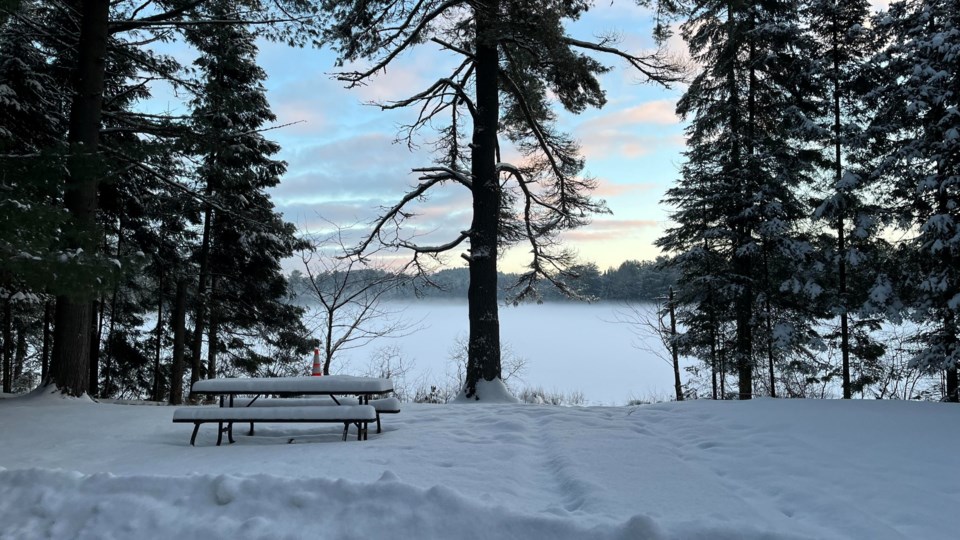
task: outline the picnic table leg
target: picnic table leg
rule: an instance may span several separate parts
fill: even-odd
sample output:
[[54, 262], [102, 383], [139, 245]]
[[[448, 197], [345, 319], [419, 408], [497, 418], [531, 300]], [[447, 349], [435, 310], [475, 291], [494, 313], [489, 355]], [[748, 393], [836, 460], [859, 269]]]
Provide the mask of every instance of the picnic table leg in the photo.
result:
[[195, 422], [195, 425], [190, 441], [191, 446], [195, 446], [195, 440], [198, 433], [199, 427], [200, 429], [201, 422]]
[[254, 422], [251, 421], [250, 423], [249, 436], [253, 436], [254, 434]]
[[228, 439], [231, 444], [235, 442], [234, 438], [233, 437], [233, 422], [229, 422], [227, 430], [228, 435]]
[[348, 432], [350, 423], [348, 422], [344, 422], [344, 429], [342, 439], [344, 441], [348, 440], [347, 439]]
[[219, 422], [218, 425], [218, 431], [217, 446], [220, 446], [222, 442], [222, 436], [224, 431], [223, 426], [223, 422]]

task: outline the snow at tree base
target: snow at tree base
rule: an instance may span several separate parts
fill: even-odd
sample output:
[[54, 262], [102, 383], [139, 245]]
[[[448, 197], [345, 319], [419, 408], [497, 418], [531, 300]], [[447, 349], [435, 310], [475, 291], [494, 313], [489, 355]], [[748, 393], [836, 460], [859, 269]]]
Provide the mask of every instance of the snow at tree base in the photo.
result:
[[56, 538], [302, 538], [357, 539], [364, 538], [671, 539], [935, 539], [955, 537], [960, 477], [955, 454], [960, 438], [960, 408], [946, 403], [883, 401], [756, 400], [748, 402], [689, 401], [631, 407], [572, 408], [502, 403], [463, 405], [404, 404], [403, 413], [386, 418], [383, 433], [364, 441], [341, 441], [336, 426], [262, 425], [255, 436], [238, 435], [238, 443], [216, 447], [214, 426], [203, 426], [195, 448], [189, 445], [190, 426], [171, 423], [172, 408], [101, 403], [38, 393], [0, 400], [0, 539]]

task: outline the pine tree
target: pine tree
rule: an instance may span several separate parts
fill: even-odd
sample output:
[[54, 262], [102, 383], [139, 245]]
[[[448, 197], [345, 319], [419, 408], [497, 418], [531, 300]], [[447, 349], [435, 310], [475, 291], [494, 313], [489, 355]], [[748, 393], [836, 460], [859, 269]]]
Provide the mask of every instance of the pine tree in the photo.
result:
[[[563, 276], [573, 261], [571, 255], [555, 248], [557, 232], [585, 224], [589, 216], [606, 208], [588, 196], [594, 182], [581, 175], [583, 164], [574, 141], [554, 128], [555, 117], [549, 93], [567, 110], [574, 112], [605, 104], [605, 96], [596, 77], [608, 69], [582, 51], [609, 53], [622, 57], [655, 82], [667, 82], [676, 77], [659, 56], [643, 57], [624, 53], [604, 43], [593, 43], [571, 38], [564, 29], [565, 22], [579, 17], [590, 7], [589, 3], [534, 0], [361, 1], [324, 3], [332, 15], [326, 38], [335, 46], [342, 62], [373, 60], [369, 69], [341, 74], [341, 79], [353, 85], [362, 84], [389, 65], [397, 55], [416, 44], [430, 41], [459, 56], [461, 63], [424, 92], [390, 104], [389, 108], [416, 105], [425, 111], [411, 128], [411, 132], [448, 114], [450, 119], [439, 146], [439, 163], [421, 170], [420, 184], [381, 218], [372, 235], [354, 253], [362, 257], [384, 226], [403, 216], [404, 205], [438, 184], [461, 185], [471, 192], [473, 213], [470, 228], [447, 243], [436, 246], [421, 246], [402, 237], [391, 245], [413, 251], [415, 265], [423, 257], [436, 256], [469, 241], [468, 261], [470, 274], [468, 297], [470, 330], [464, 396], [477, 399], [477, 383], [501, 377], [498, 307], [497, 260], [501, 247], [522, 241], [529, 244], [532, 256], [528, 273], [521, 277], [519, 297], [535, 296], [535, 283], [543, 278], [563, 287]], [[500, 129], [527, 159], [522, 168], [499, 162]], [[462, 121], [473, 122], [469, 146], [460, 127]]]
[[[72, 286], [57, 294], [53, 343], [53, 356], [50, 374], [51, 382], [65, 392], [79, 396], [90, 389], [91, 352], [96, 345], [95, 337], [98, 331], [93, 299], [99, 297], [99, 289], [108, 284], [116, 265], [101, 253], [102, 231], [98, 229], [99, 190], [107, 177], [106, 148], [101, 146], [101, 133], [103, 126], [108, 53], [112, 40], [127, 42], [132, 31], [140, 32], [136, 39], [140, 44], [167, 37], [167, 32], [195, 15], [200, 2], [170, 2], [163, 0], [152, 5], [154, 11], [144, 14], [142, 4], [129, 2], [85, 1], [72, 0], [63, 4], [54, 4], [55, 11], [72, 21], [65, 33], [55, 26], [22, 18], [17, 21], [58, 42], [64, 54], [53, 62], [67, 68], [73, 81], [65, 104], [68, 111], [66, 175], [59, 182], [66, 217], [56, 258], [66, 261], [69, 266]], [[248, 0], [243, 20], [231, 21], [190, 20], [188, 26], [263, 23], [259, 28], [274, 38], [302, 45], [317, 34], [309, 22], [316, 13], [315, 6], [304, 0], [283, 0], [267, 4], [254, 0]], [[135, 162], [129, 164], [166, 183], [174, 182], [171, 177], [145, 169]], [[288, 23], [276, 23], [274, 15], [281, 11]]]
[[878, 59], [892, 74], [875, 94], [879, 111], [875, 123], [882, 134], [883, 159], [878, 168], [890, 187], [885, 201], [894, 211], [901, 225], [911, 233], [906, 243], [906, 285], [910, 288], [910, 315], [925, 326], [919, 338], [923, 345], [913, 361], [926, 370], [947, 370], [946, 397], [958, 402], [957, 366], [960, 361], [960, 335], [958, 328], [960, 306], [960, 230], [957, 225], [960, 217], [960, 120], [958, 105], [960, 81], [960, 5], [954, 0], [909, 0], [891, 5], [889, 13], [877, 21], [877, 26], [891, 37], [890, 44]]
[[[195, 382], [204, 370], [209, 378], [217, 375], [217, 353], [224, 347], [246, 349], [245, 355], [234, 349], [232, 355], [250, 358], [253, 353], [232, 336], [256, 327], [262, 335], [298, 334], [302, 337], [292, 353], [306, 353], [305, 330], [299, 322], [300, 310], [283, 302], [287, 294], [286, 282], [280, 271], [280, 261], [305, 245], [295, 237], [295, 230], [276, 213], [265, 190], [278, 185], [286, 164], [271, 157], [279, 151], [279, 146], [263, 137], [261, 132], [267, 123], [276, 119], [267, 102], [263, 84], [267, 74], [256, 63], [255, 35], [245, 27], [233, 25], [205, 25], [186, 31], [187, 39], [201, 54], [195, 64], [200, 73], [202, 89], [193, 102], [193, 125], [198, 138], [194, 150], [202, 161], [196, 176], [207, 200], [203, 208], [201, 242], [194, 256], [200, 271], [194, 305], [194, 327], [191, 351], [191, 380]], [[240, 4], [234, 0], [213, 0], [204, 4], [204, 13], [213, 20], [235, 20], [240, 18]], [[204, 331], [208, 334], [208, 353], [206, 367], [200, 358]]]
[[[867, 136], [865, 127], [869, 121], [864, 95], [870, 85], [866, 64], [875, 43], [868, 21], [870, 6], [866, 0], [839, 2], [831, 0], [811, 0], [804, 6], [807, 23], [815, 43], [814, 77], [822, 91], [817, 98], [820, 109], [812, 119], [817, 127], [810, 130], [811, 139], [823, 144], [824, 150], [820, 165], [827, 180], [824, 195], [813, 216], [827, 223], [835, 232], [835, 246], [822, 250], [827, 256], [824, 285], [838, 294], [826, 296], [837, 299], [828, 308], [831, 314], [839, 317], [838, 337], [840, 342], [843, 398], [849, 399], [855, 390], [862, 389], [868, 380], [853, 378], [851, 363], [861, 365], [876, 359], [875, 348], [863, 346], [870, 340], [870, 331], [880, 323], [875, 317], [857, 316], [866, 300], [868, 291], [864, 284], [873, 281], [875, 265], [867, 264], [881, 223], [871, 187], [869, 164], [864, 161]], [[863, 354], [870, 353], [865, 357], [856, 355], [854, 349]]]
[[803, 98], [809, 82], [803, 78], [805, 48], [794, 2], [756, 2], [709, 2], [697, 4], [681, 29], [693, 57], [703, 68], [678, 104], [678, 114], [691, 118], [683, 177], [677, 187], [668, 191], [665, 201], [675, 208], [672, 218], [676, 223], [657, 244], [677, 256], [673, 259], [682, 274], [678, 301], [686, 306], [680, 311], [692, 333], [685, 338], [688, 345], [702, 352], [710, 350], [710, 363], [716, 370], [719, 337], [726, 321], [734, 322], [733, 352], [741, 400], [751, 398], [755, 388], [754, 371], [762, 357], [770, 375], [765, 384], [772, 395], [776, 395], [775, 360], [807, 346], [812, 335], [812, 317], [804, 310], [811, 290], [801, 264], [812, 251], [801, 225], [807, 210], [799, 196], [799, 189], [810, 181], [810, 152], [798, 143], [808, 106]]

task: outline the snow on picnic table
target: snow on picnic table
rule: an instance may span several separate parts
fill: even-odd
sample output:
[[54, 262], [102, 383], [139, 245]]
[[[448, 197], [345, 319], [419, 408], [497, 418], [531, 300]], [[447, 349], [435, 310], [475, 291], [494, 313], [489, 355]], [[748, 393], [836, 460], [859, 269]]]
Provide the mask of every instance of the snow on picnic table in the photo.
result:
[[956, 538], [960, 483], [955, 451], [960, 445], [960, 407], [950, 404], [878, 401], [755, 400], [750, 402], [701, 401], [629, 407], [570, 408], [516, 404], [440, 405], [404, 404], [401, 414], [384, 417], [384, 432], [365, 441], [340, 441], [340, 429], [326, 425], [263, 424], [252, 438], [237, 429], [238, 443], [215, 447], [216, 427], [202, 426], [196, 447], [189, 447], [190, 425], [172, 423], [173, 408], [96, 403], [50, 395], [0, 399], [0, 538], [300, 538], [359, 539], [363, 538], [724, 539], [911, 539]]

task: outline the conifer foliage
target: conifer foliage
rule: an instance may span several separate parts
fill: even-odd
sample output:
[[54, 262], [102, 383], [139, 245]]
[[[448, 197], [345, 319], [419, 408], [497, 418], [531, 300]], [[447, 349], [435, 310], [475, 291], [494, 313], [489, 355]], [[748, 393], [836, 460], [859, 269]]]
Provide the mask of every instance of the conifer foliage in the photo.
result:
[[[180, 397], [183, 359], [194, 360], [194, 337], [208, 336], [207, 372], [216, 373], [216, 352], [226, 350], [237, 363], [257, 372], [265, 357], [284, 359], [268, 348], [281, 348], [287, 356], [302, 353], [307, 347], [298, 311], [284, 303], [286, 286], [278, 262], [299, 247], [292, 225], [281, 221], [264, 190], [277, 184], [285, 165], [270, 158], [279, 148], [259, 134], [273, 118], [263, 96], [263, 71], [256, 65], [254, 41], [258, 35], [303, 44], [314, 38], [315, 5], [300, 0], [219, 2], [35, 2], [28, 0], [0, 5], [0, 147], [3, 189], [16, 196], [2, 199], [0, 223], [0, 300], [6, 308], [4, 350], [21, 340], [16, 328], [25, 328], [42, 338], [41, 370], [48, 382], [73, 395]], [[181, 92], [198, 96], [190, 104], [198, 111], [190, 117], [144, 113], [140, 105], [157, 81], [165, 81]], [[197, 46], [203, 65], [194, 72], [151, 50], [152, 42], [179, 38]], [[264, 336], [255, 353], [236, 339], [237, 331]], [[212, 262], [200, 272], [204, 244]], [[145, 319], [156, 317], [155, 330], [143, 330]], [[192, 334], [185, 327], [191, 313], [195, 328]], [[201, 274], [208, 278], [204, 286], [193, 285]], [[34, 304], [31, 309], [12, 306], [11, 302]], [[7, 367], [5, 378], [20, 371]]]
[[[520, 278], [518, 299], [536, 295], [535, 282], [544, 279], [562, 287], [573, 258], [555, 245], [558, 232], [585, 224], [593, 214], [607, 211], [604, 204], [589, 197], [594, 181], [582, 175], [583, 163], [575, 141], [555, 128], [555, 104], [575, 113], [604, 104], [606, 99], [597, 77], [609, 69], [588, 53], [608, 54], [625, 60], [650, 80], [664, 84], [677, 79], [673, 68], [658, 55], [638, 55], [621, 51], [608, 42], [583, 41], [568, 35], [564, 25], [587, 11], [592, 3], [542, 0], [482, 0], [375, 1], [326, 2], [324, 6], [333, 16], [324, 36], [338, 50], [341, 62], [370, 61], [368, 69], [342, 72], [338, 77], [350, 85], [365, 84], [409, 47], [429, 41], [459, 58], [451, 72], [439, 74], [435, 84], [417, 94], [383, 106], [387, 108], [413, 106], [422, 111], [407, 136], [428, 123], [446, 119], [436, 163], [420, 169], [419, 185], [379, 219], [372, 234], [353, 253], [361, 258], [376, 241], [413, 251], [413, 265], [469, 242], [466, 258], [470, 270], [468, 363], [463, 395], [475, 399], [478, 381], [499, 379], [501, 372], [497, 288], [497, 257], [503, 247], [521, 242], [528, 244], [531, 255], [528, 272]], [[425, 246], [383, 229], [404, 216], [405, 205], [441, 183], [457, 185], [470, 191], [473, 212], [471, 227], [442, 245]], [[501, 162], [501, 145], [509, 141], [523, 154], [523, 162], [514, 164]]]
[[[875, 365], [887, 348], [875, 339], [876, 331], [907, 316], [919, 324], [913, 366], [921, 371], [946, 373], [944, 395], [956, 401], [958, 352], [957, 239], [958, 74], [960, 38], [956, 1], [898, 1], [871, 19], [869, 3], [812, 0], [744, 2], [733, 0], [672, 5], [683, 18], [681, 30], [699, 70], [678, 105], [678, 113], [689, 120], [688, 146], [680, 180], [665, 196], [675, 223], [657, 243], [673, 255], [670, 263], [680, 271], [679, 302], [687, 333], [679, 338], [687, 353], [703, 359], [713, 371], [714, 395], [722, 395], [726, 373], [736, 371], [739, 399], [756, 393], [804, 395], [806, 383], [823, 384], [838, 376], [846, 399], [884, 376]], [[823, 357], [836, 339], [841, 363], [835, 371]], [[754, 377], [758, 370], [766, 370], [767, 381]], [[891, 243], [895, 229], [905, 240]]]

